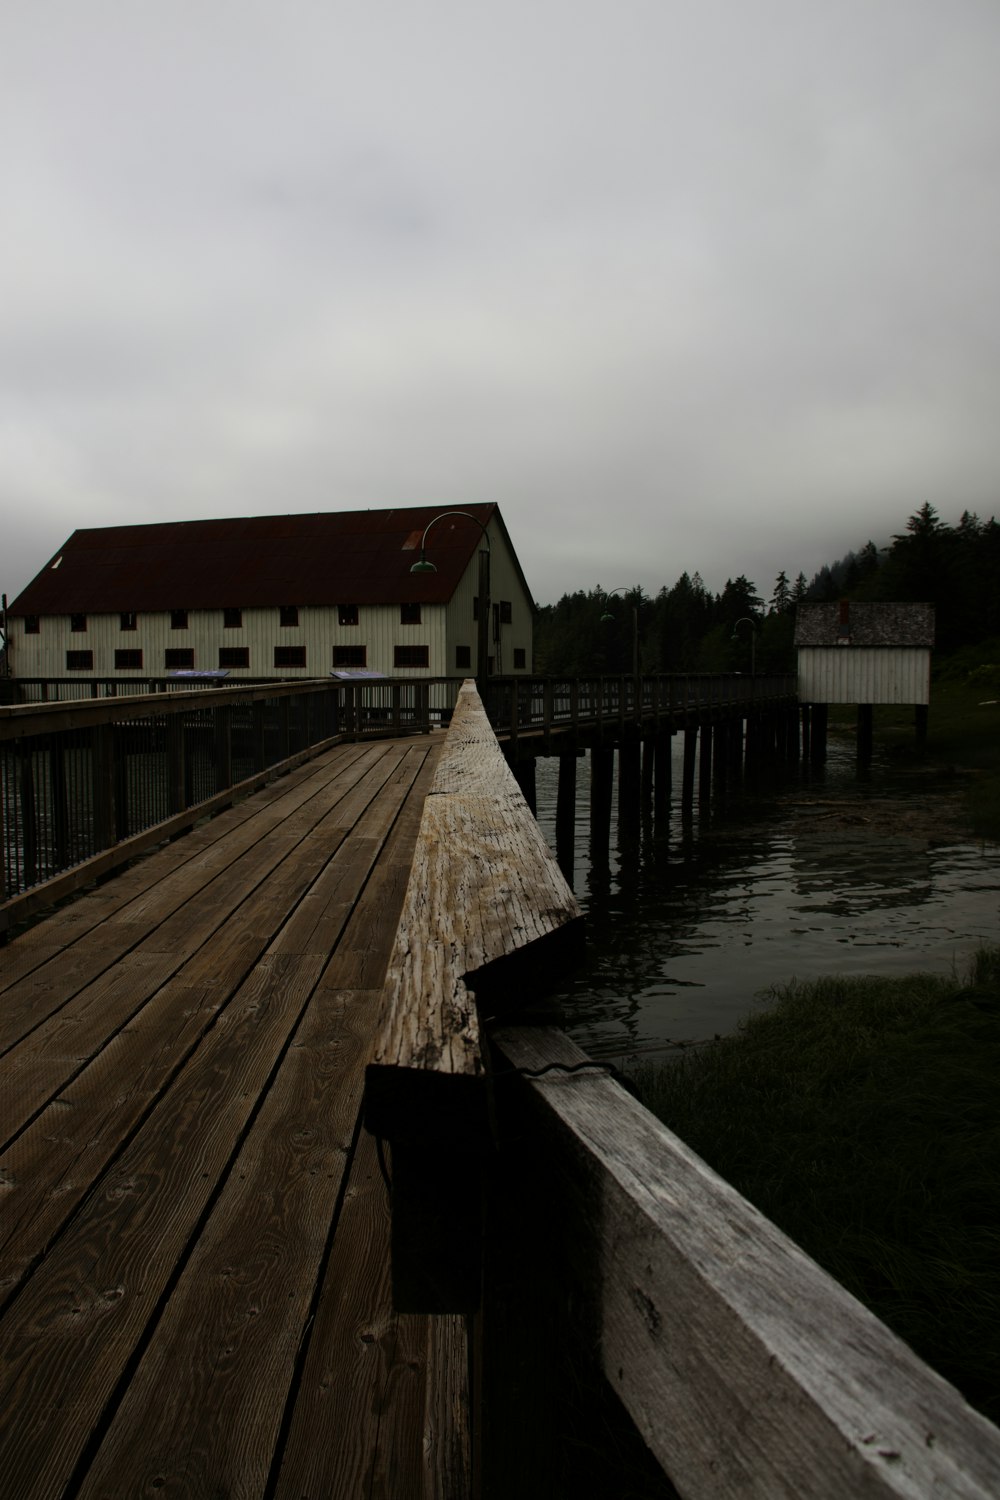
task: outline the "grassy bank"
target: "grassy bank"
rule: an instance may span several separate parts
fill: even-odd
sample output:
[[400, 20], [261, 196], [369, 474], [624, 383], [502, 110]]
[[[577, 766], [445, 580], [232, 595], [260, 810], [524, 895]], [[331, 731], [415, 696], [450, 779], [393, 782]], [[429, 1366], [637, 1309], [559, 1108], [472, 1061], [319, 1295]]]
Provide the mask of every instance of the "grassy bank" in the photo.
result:
[[665, 1066], [640, 1068], [635, 1075], [647, 1105], [711, 1164], [994, 1421], [1000, 1421], [1000, 965], [999, 949], [981, 952], [965, 981], [920, 974], [901, 979], [832, 979], [774, 990], [767, 1009], [747, 1019], [738, 1034]]

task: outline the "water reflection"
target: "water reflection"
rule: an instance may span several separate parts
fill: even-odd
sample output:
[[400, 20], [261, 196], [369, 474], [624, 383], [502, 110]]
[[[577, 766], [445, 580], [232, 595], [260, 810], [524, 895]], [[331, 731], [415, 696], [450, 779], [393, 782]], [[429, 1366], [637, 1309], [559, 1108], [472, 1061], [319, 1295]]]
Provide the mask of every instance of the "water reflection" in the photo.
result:
[[[826, 767], [787, 771], [782, 780], [696, 800], [691, 816], [681, 816], [679, 743], [670, 812], [657, 826], [647, 815], [635, 830], [619, 829], [613, 805], [610, 847], [591, 847], [589, 824], [589, 756], [578, 763], [573, 885], [588, 916], [588, 963], [560, 992], [571, 1034], [591, 1053], [609, 1056], [654, 1049], [668, 1040], [697, 1039], [732, 1030], [770, 984], [834, 973], [960, 972], [979, 943], [999, 941], [1000, 847], [935, 839], [933, 833], [906, 825], [914, 787], [878, 762], [860, 779], [851, 748], [833, 745]], [[554, 850], [557, 761], [538, 761], [538, 819]], [[885, 818], [885, 800], [898, 804], [900, 816]], [[878, 816], [869, 816], [864, 798], [880, 808]]]

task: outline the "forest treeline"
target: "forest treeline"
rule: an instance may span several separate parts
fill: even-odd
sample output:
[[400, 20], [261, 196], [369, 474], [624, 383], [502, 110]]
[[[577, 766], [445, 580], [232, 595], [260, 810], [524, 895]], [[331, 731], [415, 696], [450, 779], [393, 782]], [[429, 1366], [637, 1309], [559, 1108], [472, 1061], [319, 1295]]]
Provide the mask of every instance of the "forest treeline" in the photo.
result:
[[576, 675], [631, 672], [636, 654], [642, 672], [707, 672], [750, 671], [753, 655], [757, 672], [794, 671], [794, 613], [799, 602], [848, 600], [932, 603], [936, 609], [936, 648], [944, 654], [1000, 634], [1000, 526], [992, 516], [987, 522], [966, 511], [954, 527], [943, 522], [934, 507], [927, 502], [906, 522], [905, 530], [880, 549], [872, 541], [822, 569], [808, 582], [801, 571], [794, 580], [779, 571], [767, 601], [744, 575], [728, 580], [718, 595], [707, 589], [698, 573], [683, 573], [671, 587], [663, 586], [654, 598], [639, 588], [609, 594], [599, 586], [565, 595], [556, 604], [540, 608], [535, 628], [535, 668], [539, 673]]

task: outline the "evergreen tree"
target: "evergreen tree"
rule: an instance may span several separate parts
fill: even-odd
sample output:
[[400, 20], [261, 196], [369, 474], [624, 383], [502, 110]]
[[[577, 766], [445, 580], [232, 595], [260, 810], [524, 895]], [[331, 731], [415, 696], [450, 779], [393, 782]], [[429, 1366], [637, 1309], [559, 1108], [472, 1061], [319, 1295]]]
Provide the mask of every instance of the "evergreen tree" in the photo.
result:
[[783, 569], [776, 577], [774, 590], [770, 603], [770, 608], [772, 612], [780, 614], [788, 610], [792, 603], [792, 594], [786, 573]]

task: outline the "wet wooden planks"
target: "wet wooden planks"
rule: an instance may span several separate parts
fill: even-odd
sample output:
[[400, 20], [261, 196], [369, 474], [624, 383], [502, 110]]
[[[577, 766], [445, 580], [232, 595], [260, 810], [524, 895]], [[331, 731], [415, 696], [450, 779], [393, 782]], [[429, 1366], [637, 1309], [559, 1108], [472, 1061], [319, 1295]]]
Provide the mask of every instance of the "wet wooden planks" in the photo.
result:
[[439, 751], [438, 737], [336, 748], [33, 927], [0, 953], [0, 1382], [5, 1418], [0, 1435], [0, 1466], [8, 1493], [24, 1496], [167, 1494], [423, 1495], [461, 1493], [466, 1481], [464, 1331], [457, 1319], [402, 1318], [391, 1311], [388, 1288], [388, 1204], [359, 1117], [363, 1074], [422, 809]]

